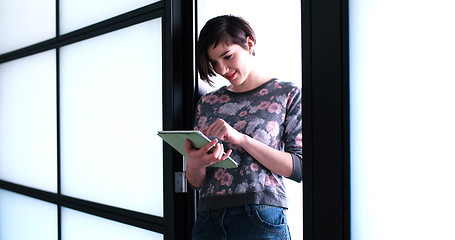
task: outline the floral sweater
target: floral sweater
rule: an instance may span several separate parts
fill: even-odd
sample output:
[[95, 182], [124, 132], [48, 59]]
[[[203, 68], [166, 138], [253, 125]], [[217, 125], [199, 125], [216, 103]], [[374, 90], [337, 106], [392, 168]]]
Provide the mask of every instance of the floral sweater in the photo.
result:
[[[301, 94], [300, 89], [291, 83], [273, 79], [253, 90], [239, 93], [230, 91], [223, 87], [202, 97], [199, 101], [196, 112], [195, 125], [195, 130], [203, 130], [219, 118], [224, 120], [239, 132], [246, 134], [274, 148], [290, 153], [293, 159], [293, 172], [290, 178], [296, 181], [302, 181], [302, 133]], [[286, 190], [283, 181], [283, 177], [270, 171], [238, 145], [224, 143], [224, 150], [232, 149], [231, 157], [239, 164], [238, 168], [230, 169], [209, 167], [206, 171], [206, 177], [200, 189], [200, 195], [198, 211], [201, 211], [240, 206], [250, 204], [267, 204], [287, 208]]]

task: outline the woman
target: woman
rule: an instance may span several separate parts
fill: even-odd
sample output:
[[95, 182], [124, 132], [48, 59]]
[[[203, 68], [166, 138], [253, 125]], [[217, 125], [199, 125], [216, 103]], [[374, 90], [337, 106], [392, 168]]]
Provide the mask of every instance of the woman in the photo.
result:
[[[218, 74], [226, 78], [230, 84], [204, 96], [199, 100], [195, 121], [195, 128], [214, 138], [209, 144], [199, 150], [192, 148], [191, 142], [187, 140], [185, 150], [189, 156], [186, 176], [190, 184], [200, 191], [197, 220], [193, 228], [193, 239], [290, 239], [285, 212], [287, 205], [286, 191], [283, 182], [283, 176], [301, 182], [302, 173], [301, 92], [295, 85], [262, 75], [254, 67], [254, 49], [256, 42], [255, 33], [244, 19], [232, 16], [219, 16], [208, 21], [200, 33], [196, 54], [198, 70], [202, 79], [212, 85], [210, 78]], [[230, 169], [207, 167], [214, 163], [223, 160], [230, 156], [239, 164], [238, 168]], [[214, 152], [207, 153], [214, 146]]]

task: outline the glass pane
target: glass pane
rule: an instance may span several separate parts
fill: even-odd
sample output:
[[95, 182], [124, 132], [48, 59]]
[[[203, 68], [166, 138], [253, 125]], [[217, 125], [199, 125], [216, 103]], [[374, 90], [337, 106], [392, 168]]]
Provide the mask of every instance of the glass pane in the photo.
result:
[[56, 29], [55, 0], [42, 0], [38, 1], [34, 0], [1, 0], [0, 5], [0, 54], [4, 53], [55, 37]]
[[61, 111], [61, 140], [62, 194], [156, 215], [163, 216], [163, 194], [162, 141], [157, 135], [157, 131], [162, 129], [162, 68], [161, 19], [157, 19], [61, 48], [61, 97], [60, 101]]
[[137, 240], [160, 240], [164, 239], [163, 235], [161, 234], [150, 231], [132, 226], [116, 222], [70, 209], [66, 208], [62, 208], [62, 239], [67, 240], [79, 240], [83, 239], [90, 240], [100, 239], [119, 240], [128, 240], [132, 239]]
[[60, 30], [62, 34], [70, 32], [75, 30], [116, 16], [121, 14], [159, 1], [160, 0], [127, 0], [129, 1], [121, 0], [60, 0]]
[[0, 66], [0, 179], [53, 192], [57, 192], [57, 171], [56, 94], [56, 57], [55, 50], [49, 51], [2, 64]]
[[452, 1], [436, 0], [431, 2], [417, 1], [395, 1], [353, 0], [349, 2], [350, 8], [350, 44], [351, 144], [351, 194], [352, 240], [371, 239], [455, 239], [455, 233], [452, 229], [455, 224], [455, 195], [453, 190], [455, 162], [455, 154], [453, 150], [455, 145], [455, 112], [453, 106], [455, 102], [455, 74], [453, 70], [455, 65], [455, 36], [451, 30], [455, 21], [453, 10], [455, 5]]
[[[231, 0], [228, 5], [224, 0], [198, 0], [198, 9], [197, 13], [198, 29], [198, 33], [209, 19], [221, 15], [235, 15], [245, 18], [250, 24], [256, 34], [257, 42], [255, 49], [257, 65], [258, 70], [262, 73], [280, 80], [294, 82], [297, 86], [301, 86], [302, 73], [301, 68], [302, 63], [301, 58], [301, 0], [290, 0], [283, 2], [279, 2], [271, 0]], [[286, 179], [285, 180], [290, 207], [287, 215], [291, 233], [292, 239], [303, 239], [303, 234], [302, 230], [303, 222], [303, 197], [302, 184]], [[215, 80], [215, 89], [230, 83], [222, 77], [218, 77]], [[207, 92], [212, 91], [214, 89], [206, 85]], [[260, 11], [252, 11], [252, 9], [257, 9], [260, 5]]]
[[0, 189], [0, 239], [9, 239], [13, 240], [17, 239], [24, 240], [34, 240], [39, 239], [54, 240], [58, 240], [57, 217], [57, 206], [53, 204], [38, 200], [25, 196]]

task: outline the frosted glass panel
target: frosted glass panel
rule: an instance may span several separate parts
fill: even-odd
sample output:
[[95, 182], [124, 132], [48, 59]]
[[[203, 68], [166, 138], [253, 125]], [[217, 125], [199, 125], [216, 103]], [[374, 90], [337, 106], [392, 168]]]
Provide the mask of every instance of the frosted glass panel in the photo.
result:
[[162, 140], [155, 134], [162, 129], [162, 84], [161, 19], [157, 19], [61, 48], [61, 138], [62, 194], [160, 216], [163, 216], [163, 197]]
[[121, 14], [159, 1], [160, 0], [127, 0], [129, 1], [121, 0], [60, 0], [60, 29], [62, 34], [70, 32], [75, 30], [116, 16]]
[[[228, 5], [225, 0], [199, 0], [197, 4], [198, 33], [209, 19], [224, 14], [240, 16], [246, 19], [254, 30], [256, 34], [257, 42], [255, 49], [257, 65], [259, 71], [271, 77], [275, 77], [281, 80], [293, 82], [300, 87], [302, 82], [301, 39], [301, 0], [295, 0], [280, 1], [270, 0], [230, 0]], [[303, 239], [303, 233], [302, 229], [303, 223], [303, 201], [302, 184], [291, 180], [285, 179], [289, 200], [289, 210], [287, 213], [292, 239]], [[215, 89], [230, 83], [222, 77], [215, 78]], [[207, 92], [212, 91], [214, 89], [206, 85]], [[260, 7], [260, 11], [256, 10]]]
[[455, 35], [452, 30], [455, 19], [453, 12], [455, 5], [452, 1], [436, 0], [432, 2], [403, 0], [350, 0], [350, 14], [351, 136], [351, 194], [352, 240], [439, 239], [455, 239], [453, 228], [455, 224], [455, 193], [453, 185], [455, 181], [455, 154], [454, 150], [455, 142], [455, 71]]
[[0, 5], [0, 54], [7, 52], [55, 37], [56, 29], [55, 16], [55, 0], [42, 0], [38, 1], [34, 0], [1, 0]]
[[67, 240], [97, 240], [101, 239], [118, 240], [160, 240], [164, 239], [162, 234], [153, 232], [143, 229], [102, 218], [66, 208], [62, 208], [62, 239]]
[[2, 64], [0, 64], [0, 179], [53, 192], [57, 192], [57, 179], [56, 100], [56, 59], [55, 50], [49, 51]]
[[18, 194], [0, 189], [0, 239], [11, 240], [34, 240], [39, 239], [54, 240], [58, 240], [57, 217], [57, 206], [43, 201], [38, 200]]

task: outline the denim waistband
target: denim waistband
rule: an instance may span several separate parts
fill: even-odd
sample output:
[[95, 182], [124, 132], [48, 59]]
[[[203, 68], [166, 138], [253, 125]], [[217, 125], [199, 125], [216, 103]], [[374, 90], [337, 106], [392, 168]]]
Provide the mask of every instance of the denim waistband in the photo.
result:
[[272, 205], [258, 204], [255, 204], [251, 205], [247, 205], [239, 207], [224, 208], [213, 210], [209, 210], [198, 213], [201, 214], [211, 216], [219, 216], [223, 215], [225, 216], [242, 214], [243, 213], [249, 213], [252, 211], [268, 208], [280, 208], [282, 207], [270, 206]]

